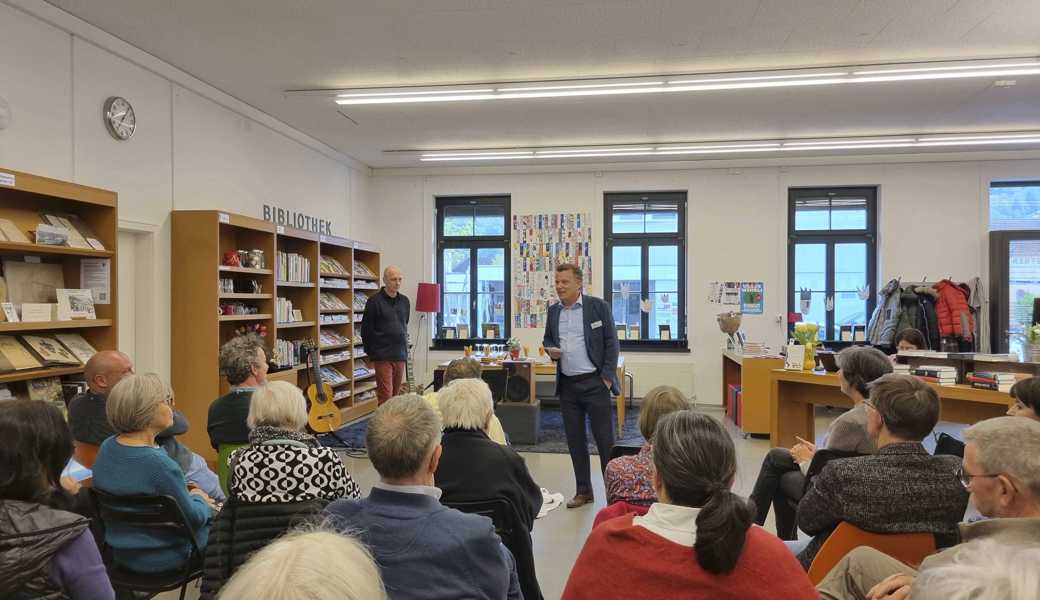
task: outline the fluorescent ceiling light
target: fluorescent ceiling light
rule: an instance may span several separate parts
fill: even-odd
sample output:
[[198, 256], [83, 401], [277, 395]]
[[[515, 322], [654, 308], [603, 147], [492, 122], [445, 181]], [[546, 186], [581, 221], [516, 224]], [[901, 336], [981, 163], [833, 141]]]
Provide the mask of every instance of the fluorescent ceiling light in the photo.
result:
[[975, 62], [971, 64], [936, 65], [931, 62], [865, 70], [806, 69], [801, 72], [773, 71], [727, 75], [689, 75], [660, 78], [648, 76], [602, 80], [539, 81], [506, 84], [484, 83], [438, 86], [431, 88], [395, 88], [344, 90], [337, 95], [335, 102], [344, 105], [388, 104], [552, 98], [693, 92], [809, 86], [857, 84], [1040, 75], [1040, 60], [1015, 60]]
[[936, 136], [901, 136], [843, 139], [807, 139], [787, 141], [781, 140], [740, 143], [667, 144], [624, 147], [623, 146], [553, 149], [507, 149], [480, 151], [463, 151], [425, 152], [421, 154], [420, 161], [548, 160], [555, 159], [695, 155], [725, 155], [768, 152], [791, 152], [849, 150], [858, 151], [876, 149], [944, 147], [1018, 144], [1023, 145], [1040, 144], [1040, 132], [1022, 132], [1018, 133], [1003, 133]]

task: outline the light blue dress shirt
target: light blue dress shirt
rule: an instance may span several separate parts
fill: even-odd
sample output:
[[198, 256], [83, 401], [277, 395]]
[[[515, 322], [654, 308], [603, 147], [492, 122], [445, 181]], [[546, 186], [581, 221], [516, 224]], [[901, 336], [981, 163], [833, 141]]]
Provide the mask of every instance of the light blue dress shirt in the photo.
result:
[[598, 371], [588, 356], [584, 336], [583, 295], [579, 295], [577, 301], [569, 307], [562, 304], [559, 320], [559, 335], [561, 355], [560, 362], [561, 373], [567, 376], [575, 376]]

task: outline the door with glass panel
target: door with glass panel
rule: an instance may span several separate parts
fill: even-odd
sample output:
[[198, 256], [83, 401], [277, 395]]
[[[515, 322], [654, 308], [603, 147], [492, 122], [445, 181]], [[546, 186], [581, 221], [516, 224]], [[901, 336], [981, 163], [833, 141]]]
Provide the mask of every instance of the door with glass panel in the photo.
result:
[[995, 231], [990, 233], [991, 322], [994, 326], [991, 332], [991, 346], [994, 351], [1023, 353], [1025, 343], [1029, 343], [1027, 331], [1034, 323], [1034, 301], [1040, 297], [1040, 231]]

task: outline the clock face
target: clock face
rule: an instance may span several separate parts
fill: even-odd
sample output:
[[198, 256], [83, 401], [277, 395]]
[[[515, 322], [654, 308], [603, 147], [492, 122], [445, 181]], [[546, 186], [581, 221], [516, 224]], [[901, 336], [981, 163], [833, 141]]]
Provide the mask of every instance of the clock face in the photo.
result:
[[124, 141], [129, 139], [134, 133], [136, 126], [136, 118], [133, 108], [127, 100], [121, 97], [110, 97], [105, 103], [103, 107], [103, 118], [106, 126], [111, 135], [118, 140]]

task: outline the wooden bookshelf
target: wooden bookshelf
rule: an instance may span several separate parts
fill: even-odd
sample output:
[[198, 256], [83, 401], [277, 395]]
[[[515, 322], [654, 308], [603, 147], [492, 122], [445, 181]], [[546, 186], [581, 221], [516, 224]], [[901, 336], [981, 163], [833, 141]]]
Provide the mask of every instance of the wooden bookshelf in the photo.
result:
[[[319, 341], [321, 330], [327, 328], [349, 339], [353, 338], [355, 326], [353, 320], [334, 324], [321, 323], [319, 317], [326, 312], [341, 312], [349, 315], [353, 310], [322, 311], [319, 304], [320, 293], [331, 293], [352, 308], [352, 274], [337, 274], [336, 279], [346, 279], [347, 288], [319, 286], [319, 277], [333, 277], [320, 272], [320, 255], [325, 254], [336, 257], [348, 271], [352, 269], [356, 241], [280, 226], [253, 218], [217, 211], [173, 211], [173, 218], [173, 358], [173, 381], [179, 404], [191, 422], [204, 424], [189, 431], [188, 445], [208, 458], [214, 458], [205, 427], [210, 403], [229, 389], [219, 374], [219, 349], [241, 326], [258, 324], [266, 327], [265, 345], [270, 359], [277, 340], [299, 343], [304, 340]], [[261, 249], [265, 255], [264, 269], [221, 266], [226, 251]], [[309, 273], [281, 273], [278, 264], [279, 252], [301, 256], [309, 261]], [[304, 390], [310, 383], [310, 374], [304, 363], [281, 369], [272, 378], [294, 381]], [[260, 292], [220, 292], [220, 278], [259, 281]], [[257, 315], [216, 315], [215, 307], [227, 302], [239, 302], [259, 309]], [[289, 301], [293, 308], [302, 312], [303, 321], [279, 322], [277, 308], [279, 297]], [[342, 411], [348, 411], [354, 420], [374, 409], [374, 404], [353, 405], [353, 395], [337, 402]], [[334, 387], [353, 386], [353, 357], [324, 365], [336, 367], [348, 380]], [[373, 246], [364, 245], [366, 264], [378, 266], [378, 254]], [[350, 343], [321, 347], [322, 353], [354, 347]]]
[[[29, 240], [34, 240], [36, 226], [43, 222], [42, 214], [75, 215], [86, 225], [105, 249], [79, 248], [0, 240], [0, 259], [60, 265], [64, 288], [82, 288], [80, 269], [82, 259], [105, 259], [109, 261], [108, 303], [103, 304], [95, 297], [96, 319], [84, 320], [0, 323], [0, 333], [17, 337], [21, 334], [47, 335], [51, 333], [72, 331], [79, 334], [98, 351], [116, 349], [118, 344], [118, 259], [117, 254], [118, 198], [115, 192], [34, 175], [0, 167], [0, 218], [9, 220]], [[84, 365], [44, 367], [0, 373], [0, 383], [7, 384], [16, 396], [26, 396], [26, 386], [22, 382], [38, 378], [76, 376], [82, 374]], [[46, 299], [52, 303], [56, 302], [56, 297]], [[9, 289], [2, 300], [8, 300]]]

